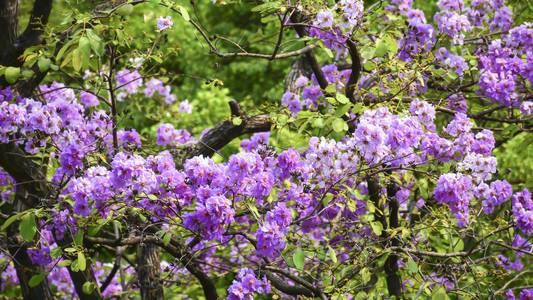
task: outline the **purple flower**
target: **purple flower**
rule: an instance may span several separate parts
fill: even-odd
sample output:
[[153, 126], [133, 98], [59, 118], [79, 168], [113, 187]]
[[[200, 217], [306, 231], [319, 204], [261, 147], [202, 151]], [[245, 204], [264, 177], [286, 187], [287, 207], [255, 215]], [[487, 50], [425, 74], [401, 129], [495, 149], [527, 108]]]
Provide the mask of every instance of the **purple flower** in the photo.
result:
[[269, 258], [276, 258], [285, 247], [284, 235], [281, 230], [280, 226], [276, 223], [267, 222], [260, 226], [256, 234], [257, 242], [257, 250], [258, 254], [262, 255]]
[[299, 88], [306, 86], [309, 80], [308, 78], [302, 75], [300, 75], [295, 82], [295, 86]]
[[52, 262], [52, 258], [50, 256], [50, 249], [47, 247], [42, 246], [41, 249], [35, 250], [37, 249], [28, 249], [27, 252], [32, 262], [32, 263], [37, 264], [42, 266], [46, 266]]
[[185, 113], [189, 114], [192, 113], [193, 107], [189, 102], [187, 99], [181, 102], [180, 101], [179, 108], [179, 112]]
[[321, 10], [317, 13], [316, 18], [315, 22], [314, 20], [314, 25], [320, 27], [324, 28], [328, 28], [333, 26], [333, 16], [331, 12], [327, 10]]
[[520, 293], [520, 300], [533, 300], [533, 289], [523, 289]]
[[94, 94], [86, 92], [82, 92], [80, 95], [81, 102], [82, 102], [85, 108], [92, 107], [90, 106], [95, 106], [99, 105], [99, 101], [97, 97]]
[[472, 186], [472, 182], [471, 177], [460, 174], [448, 173], [440, 176], [437, 182], [434, 192], [434, 196], [438, 203], [447, 203], [453, 213], [457, 214], [458, 219], [460, 222], [464, 222], [469, 210], [469, 203], [472, 196], [471, 190]]
[[173, 26], [173, 22], [171, 17], [169, 16], [166, 17], [160, 16], [157, 21], [157, 27], [160, 32], [164, 31], [171, 28]]

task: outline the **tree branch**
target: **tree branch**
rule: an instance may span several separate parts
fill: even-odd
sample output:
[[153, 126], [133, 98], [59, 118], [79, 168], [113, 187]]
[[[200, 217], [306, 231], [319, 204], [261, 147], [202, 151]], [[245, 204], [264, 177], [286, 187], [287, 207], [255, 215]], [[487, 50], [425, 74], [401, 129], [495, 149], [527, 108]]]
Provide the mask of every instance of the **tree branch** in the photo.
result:
[[350, 37], [347, 41], [347, 44], [351, 58], [352, 62], [351, 67], [351, 73], [348, 81], [346, 87], [345, 96], [353, 103], [357, 102], [354, 95], [355, 88], [360, 76], [361, 70], [361, 60], [355, 43]]
[[244, 134], [250, 133], [270, 131], [271, 124], [269, 115], [265, 114], [250, 116], [244, 113], [237, 101], [233, 100], [229, 100], [229, 105], [233, 116], [239, 117], [242, 121], [240, 125], [236, 125], [230, 120], [222, 122], [216, 125], [211, 129], [199, 140], [195, 150], [190, 153], [189, 157], [201, 155], [208, 157], [212, 156], [215, 152], [236, 138]]
[[268, 279], [272, 284], [276, 288], [284, 293], [289, 295], [294, 296], [302, 295], [308, 297], [313, 297], [314, 293], [310, 290], [302, 286], [296, 285], [289, 285], [286, 281], [281, 279], [269, 271], [265, 271], [265, 273]]

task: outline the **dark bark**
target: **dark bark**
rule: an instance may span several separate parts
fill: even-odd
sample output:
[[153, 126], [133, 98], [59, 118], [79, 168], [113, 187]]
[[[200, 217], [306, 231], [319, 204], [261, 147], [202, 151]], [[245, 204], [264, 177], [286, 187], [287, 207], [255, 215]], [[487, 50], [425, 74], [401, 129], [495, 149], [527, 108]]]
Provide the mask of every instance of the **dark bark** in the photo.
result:
[[[36, 287], [30, 287], [29, 282], [32, 276], [40, 274], [44, 271], [41, 266], [33, 264], [27, 252], [27, 244], [19, 233], [18, 228], [19, 222], [13, 222], [7, 229], [7, 248], [13, 260], [22, 293], [23, 299], [42, 300], [54, 299], [52, 293], [49, 287], [46, 276]], [[14, 206], [17, 211], [22, 211], [26, 209], [26, 205], [20, 200], [30, 197], [23, 187], [21, 186], [17, 188]]]
[[[50, 196], [51, 190], [46, 179], [46, 173], [42, 168], [25, 155], [25, 154], [18, 146], [13, 143], [0, 144], [0, 166], [14, 178], [16, 183], [17, 194], [14, 205], [14, 212], [17, 213], [40, 205], [42, 201], [46, 201]], [[82, 287], [86, 281], [96, 282], [93, 271], [89, 263], [87, 266], [86, 271], [74, 272], [69, 269], [70, 275], [78, 294], [82, 300], [103, 299], [98, 288], [90, 295], [83, 294]], [[22, 265], [24, 272], [17, 272], [21, 286], [29, 286], [28, 281], [31, 277], [25, 274], [38, 274], [41, 270], [40, 266], [32, 264], [30, 260], [28, 265]], [[24, 299], [49, 299], [42, 297], [47, 295], [44, 291], [49, 289], [45, 280], [41, 285], [47, 285], [39, 290], [33, 289], [29, 290], [30, 294], [24, 295]], [[25, 255], [19, 253], [26, 253], [26, 246], [19, 244], [15, 244], [11, 241], [13, 249], [19, 255]], [[18, 226], [15, 221], [9, 228], [12, 232], [18, 232]], [[61, 245], [69, 245], [68, 234], [63, 241], [56, 241]], [[26, 261], [23, 256], [20, 261], [24, 263], [28, 263], [29, 257]]]
[[137, 250], [138, 277], [140, 285], [142, 300], [160, 300], [164, 299], [164, 295], [162, 283], [159, 253], [159, 248], [157, 245], [149, 243], [139, 243]]
[[270, 118], [268, 114], [263, 114], [252, 116], [248, 116], [241, 108], [237, 101], [231, 99], [229, 103], [232, 114], [232, 116], [239, 117], [242, 121], [241, 125], [236, 125], [230, 120], [222, 122], [216, 125], [205, 134], [198, 142], [197, 147], [188, 155], [191, 157], [202, 155], [206, 157], [210, 157], [218, 150], [236, 138], [244, 134], [250, 133], [270, 131], [271, 127]]
[[25, 30], [18, 40], [19, 45], [18, 46], [19, 49], [25, 49], [31, 46], [41, 43], [41, 35], [43, 32], [43, 25], [47, 24], [48, 20], [52, 8], [53, 0], [35, 0], [29, 22]]
[[316, 295], [310, 290], [302, 286], [298, 285], [289, 285], [286, 280], [283, 280], [278, 277], [271, 272], [267, 271], [265, 271], [266, 276], [273, 286], [284, 293], [292, 296], [296, 296], [300, 295], [308, 297], [312, 297]]
[[300, 76], [304, 76], [310, 78], [313, 72], [311, 68], [305, 61], [302, 57], [297, 59], [294, 59], [292, 63], [291, 68], [286, 78], [284, 88], [284, 92], [299, 93], [300, 88], [296, 87], [296, 81]]
[[[381, 244], [384, 249], [390, 246], [398, 246], [398, 241], [396, 238], [390, 239], [387, 232], [387, 228], [393, 229], [399, 226], [398, 217], [399, 206], [395, 195], [398, 188], [394, 183], [390, 183], [387, 189], [387, 195], [389, 207], [389, 224], [387, 224], [387, 219], [384, 213], [385, 209], [384, 205], [380, 205], [380, 194], [381, 188], [378, 177], [371, 177], [367, 179], [369, 196], [374, 205], [378, 208], [375, 213], [375, 218], [382, 224], [383, 230], [380, 237]], [[387, 258], [384, 266], [384, 270], [386, 274], [387, 287], [390, 296], [402, 297], [402, 291], [401, 280], [398, 274], [398, 264], [397, 266], [398, 256], [396, 253], [391, 253]]]
[[[328, 85], [327, 79], [322, 71], [318, 62], [313, 52], [314, 51], [309, 51], [304, 54], [304, 57], [307, 63], [311, 68], [317, 80], [319, 85], [322, 89], [326, 89]], [[295, 25], [294, 28], [297, 33], [300, 37], [305, 37], [307, 34], [306, 27], [303, 25]], [[296, 23], [300, 23], [299, 14], [295, 11], [291, 17], [291, 22]]]
[[[386, 277], [388, 290], [390, 296], [394, 295], [398, 298], [402, 296], [402, 288], [401, 279], [398, 273], [398, 260], [399, 258], [397, 254], [393, 252], [388, 257], [385, 263], [384, 268], [387, 275]], [[391, 230], [399, 227], [398, 216], [399, 208], [399, 204], [396, 197], [396, 192], [398, 191], [398, 187], [394, 183], [390, 183], [387, 187], [387, 195], [389, 206], [389, 226]], [[399, 240], [395, 237], [391, 239], [391, 246], [399, 246]]]
[[14, 55], [15, 43], [17, 38], [18, 22], [18, 0], [2, 0], [0, 3], [0, 26], [2, 34], [0, 37], [0, 65], [9, 65], [9, 62], [13, 61], [17, 58]]
[[[86, 269], [83, 271], [74, 272], [69, 267], [69, 273], [77, 294], [80, 300], [100, 300], [104, 299], [97, 284], [96, 285], [96, 280], [91, 264], [87, 263]], [[86, 282], [93, 282], [95, 287], [90, 295], [83, 292], [83, 284]]]
[[351, 72], [346, 88], [345, 94], [348, 99], [353, 103], [357, 102], [356, 101], [354, 93], [356, 85], [359, 79], [361, 71], [361, 63], [360, 56], [357, 49], [355, 42], [354, 43], [351, 39], [347, 39], [347, 44], [350, 55], [352, 61], [351, 68]]
[[172, 239], [169, 244], [165, 244], [160, 238], [151, 235], [140, 237], [131, 237], [119, 239], [111, 239], [96, 237], [86, 237], [86, 240], [93, 244], [102, 244], [110, 246], [115, 246], [136, 245], [142, 243], [151, 243], [157, 245], [179, 260], [182, 265], [199, 281], [203, 289], [205, 298], [208, 300], [217, 300], [218, 296], [215, 285], [209, 276], [204, 272], [200, 266], [194, 259], [189, 249], [181, 244], [178, 240]]

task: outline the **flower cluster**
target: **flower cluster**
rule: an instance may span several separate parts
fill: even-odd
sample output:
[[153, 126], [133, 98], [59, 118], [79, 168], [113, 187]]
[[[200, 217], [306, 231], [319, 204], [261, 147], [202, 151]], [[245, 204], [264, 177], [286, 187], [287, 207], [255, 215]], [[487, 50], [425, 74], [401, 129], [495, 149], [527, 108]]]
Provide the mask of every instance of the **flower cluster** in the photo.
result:
[[164, 31], [171, 28], [173, 26], [173, 22], [171, 17], [169, 16], [165, 16], [167, 17], [160, 16], [157, 21], [157, 27], [160, 32]]
[[157, 132], [157, 144], [161, 146], [165, 146], [169, 145], [176, 146], [183, 145], [187, 143], [190, 143], [195, 141], [194, 137], [185, 129], [175, 129], [173, 125], [166, 123], [159, 125]]
[[462, 57], [458, 55], [452, 54], [445, 48], [440, 48], [437, 52], [436, 54], [436, 58], [444, 65], [448, 67], [453, 70], [456, 74], [462, 77], [464, 71], [468, 69], [468, 65], [463, 57]]
[[[442, 12], [435, 14], [434, 18], [437, 23], [437, 27], [441, 33], [445, 33], [451, 38], [454, 44], [462, 45], [464, 41], [464, 32], [470, 32], [472, 29], [469, 19], [466, 15], [462, 15], [452, 10], [455, 10], [457, 5], [452, 5], [448, 6], [444, 6]], [[440, 1], [443, 2], [449, 3], [453, 2], [458, 3], [462, 3], [462, 1]]]
[[253, 271], [249, 268], [244, 268], [240, 269], [235, 279], [232, 284], [228, 289], [228, 300], [250, 300], [254, 299], [254, 293], [265, 294], [269, 293], [271, 288], [270, 284], [267, 280], [265, 275], [262, 280], [258, 280], [255, 275]]

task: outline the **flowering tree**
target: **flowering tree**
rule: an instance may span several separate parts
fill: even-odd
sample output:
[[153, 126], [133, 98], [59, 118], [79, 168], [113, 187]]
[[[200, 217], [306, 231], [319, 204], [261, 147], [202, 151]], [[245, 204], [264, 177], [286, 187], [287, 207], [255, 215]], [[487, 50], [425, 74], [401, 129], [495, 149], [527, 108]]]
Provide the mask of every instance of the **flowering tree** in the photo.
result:
[[[533, 205], [527, 182], [508, 182], [492, 151], [517, 136], [531, 140], [533, 101], [533, 25], [524, 21], [530, 11], [529, 2], [505, 3], [499, 0], [439, 0], [431, 16], [414, 7], [412, 1], [316, 1], [267, 1], [251, 8], [268, 32], [256, 39], [269, 44], [258, 53], [253, 46], [208, 31], [197, 15], [197, 4], [137, 0], [108, 2], [89, 11], [74, 9], [70, 19], [59, 26], [47, 25], [53, 1], [35, 1], [26, 30], [18, 34], [18, 0], [6, 0], [0, 4], [2, 31], [0, 111], [1, 220], [2, 290], [6, 298], [42, 299], [181, 298], [229, 299], [310, 298], [330, 299], [401, 298], [533, 299], [531, 276]], [[169, 35], [180, 35], [180, 26], [193, 28], [208, 57], [216, 57], [220, 63], [266, 60], [275, 63], [294, 58], [279, 98], [247, 111], [236, 99], [228, 102], [232, 114], [210, 128], [201, 128], [196, 135], [176, 127], [178, 120], [200, 108], [174, 95], [171, 76], [162, 66], [168, 56], [181, 51], [164, 46]], [[149, 107], [168, 112], [174, 122], [136, 123], [135, 116]], [[143, 23], [145, 32], [135, 35], [127, 27], [135, 22], [135, 12], [163, 11], [155, 21]], [[241, 137], [240, 152], [225, 156], [218, 150]], [[201, 9], [231, 9], [234, 1], [214, 1]], [[211, 78], [205, 84], [220, 86], [225, 79]]]

